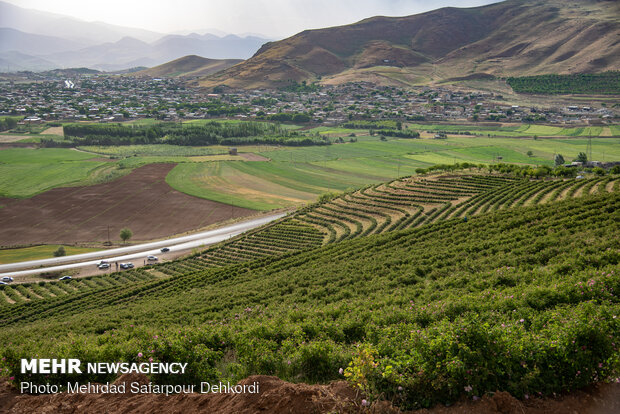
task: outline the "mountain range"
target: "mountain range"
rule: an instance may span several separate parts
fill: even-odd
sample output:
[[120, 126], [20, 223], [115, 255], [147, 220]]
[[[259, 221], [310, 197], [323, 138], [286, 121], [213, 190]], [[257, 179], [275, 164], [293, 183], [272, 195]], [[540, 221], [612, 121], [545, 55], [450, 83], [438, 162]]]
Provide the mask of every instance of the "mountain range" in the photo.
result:
[[152, 67], [191, 54], [206, 56], [216, 59], [246, 59], [256, 52], [268, 39], [250, 35], [245, 36], [204, 34], [191, 33], [186, 35], [174, 34], [170, 35], [139, 29], [112, 25], [99, 22], [88, 22], [57, 14], [22, 8], [0, 0], [0, 71], [31, 70], [45, 70], [55, 68], [78, 67], [87, 67], [100, 70], [115, 71], [140, 66]]
[[620, 2], [611, 0], [508, 0], [503, 2], [475, 8], [444, 8], [421, 14], [404, 17], [374, 17], [349, 25], [316, 30], [307, 30], [284, 40], [264, 44], [254, 56], [243, 63], [201, 79], [198, 84], [205, 87], [223, 85], [242, 88], [281, 87], [293, 82], [320, 82], [324, 84], [336, 84], [354, 81], [407, 85], [449, 79], [556, 73], [597, 72], [620, 69]]

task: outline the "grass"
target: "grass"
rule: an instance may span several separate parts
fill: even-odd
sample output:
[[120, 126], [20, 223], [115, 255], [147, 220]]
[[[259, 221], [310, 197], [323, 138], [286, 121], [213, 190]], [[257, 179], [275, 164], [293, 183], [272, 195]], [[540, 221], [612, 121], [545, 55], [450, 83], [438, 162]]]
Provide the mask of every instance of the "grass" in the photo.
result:
[[29, 149], [17, 148], [0, 151], [0, 195], [7, 197], [14, 197], [21, 198], [30, 197], [49, 189], [76, 183], [87, 179], [92, 172], [104, 164], [102, 162], [88, 161], [94, 156], [67, 149]]
[[409, 128], [422, 131], [443, 131], [455, 133], [456, 132], [468, 132], [474, 135], [490, 135], [493, 137], [525, 137], [544, 136], [557, 137], [588, 136], [597, 137], [601, 135], [603, 131], [603, 127], [575, 127], [569, 128], [541, 125], [528, 125], [528, 124], [508, 126], [500, 126], [468, 124], [462, 125], [445, 125], [441, 124], [435, 125], [413, 124], [408, 124]]
[[[0, 250], [0, 264], [4, 264], [35, 260], [53, 258], [53, 254], [61, 245], [41, 245], [39, 246], [27, 247], [23, 248], [7, 249]], [[67, 256], [90, 252], [100, 250], [93, 248], [86, 248], [70, 246], [64, 246]]]
[[[318, 194], [376, 183], [401, 176], [414, 174], [416, 169], [436, 164], [451, 164], [455, 162], [467, 162], [488, 164], [497, 162], [497, 155], [502, 157], [501, 162], [552, 166], [554, 155], [559, 152], [568, 160], [573, 159], [580, 151], [585, 151], [587, 139], [577, 138], [545, 140], [477, 137], [458, 137], [441, 140], [390, 139], [382, 142], [375, 136], [373, 140], [319, 147], [281, 148], [260, 153], [270, 158], [271, 162], [236, 163], [226, 162], [215, 165], [179, 165], [168, 175], [167, 182], [174, 188], [188, 194], [248, 208], [260, 210], [296, 205], [315, 199]], [[620, 159], [620, 140], [611, 138], [593, 140], [593, 158], [602, 160]], [[532, 157], [527, 155], [528, 150], [534, 152]]]
[[[532, 125], [512, 125], [484, 130], [489, 132], [500, 131], [517, 135], [529, 134], [574, 133], [575, 137], [546, 139], [517, 139], [508, 137], [464, 136], [460, 135], [443, 140], [389, 138], [382, 142], [378, 136], [364, 137], [359, 142], [308, 147], [239, 146], [239, 152], [253, 152], [268, 158], [271, 162], [232, 162], [243, 158], [227, 155], [228, 146], [192, 147], [166, 145], [142, 145], [111, 147], [81, 147], [86, 153], [64, 149], [12, 149], [0, 152], [0, 195], [12, 197], [28, 197], [51, 188], [69, 185], [88, 185], [111, 180], [145, 164], [156, 163], [178, 163], [167, 178], [167, 182], [174, 188], [187, 194], [257, 210], [262, 210], [299, 205], [316, 199], [318, 194], [367, 185], [415, 173], [415, 169], [436, 164], [451, 164], [455, 162], [496, 163], [498, 155], [502, 157], [502, 162], [538, 165], [553, 165], [554, 154], [561, 153], [567, 161], [574, 159], [579, 152], [585, 152], [589, 140], [583, 136], [604, 133], [602, 127], [572, 128], [567, 129]], [[620, 138], [592, 138], [592, 154], [594, 160], [607, 161], [620, 159]], [[457, 131], [464, 127], [456, 125], [418, 125], [422, 127]], [[99, 154], [122, 159], [106, 163], [87, 160]], [[611, 126], [610, 133], [620, 133]], [[321, 127], [323, 132], [331, 130]]]

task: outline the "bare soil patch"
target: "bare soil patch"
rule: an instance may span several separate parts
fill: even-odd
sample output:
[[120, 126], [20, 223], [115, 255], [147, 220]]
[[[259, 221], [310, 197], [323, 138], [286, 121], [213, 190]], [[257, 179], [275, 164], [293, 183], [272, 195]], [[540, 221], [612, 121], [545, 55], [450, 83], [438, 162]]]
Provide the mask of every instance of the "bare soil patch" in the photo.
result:
[[270, 159], [266, 157], [253, 153], [239, 153], [238, 155], [245, 159], [247, 161], [270, 161]]
[[232, 209], [230, 205], [187, 195], [171, 188], [165, 181], [165, 177], [176, 164], [150, 164], [137, 169], [130, 174], [108, 183], [82, 187], [58, 188], [43, 193], [29, 199], [16, 199], [0, 198], [0, 228], [0, 243], [4, 246], [38, 244], [66, 244], [104, 241], [108, 240], [108, 225], [111, 239], [117, 241], [120, 230], [127, 226], [133, 233], [132, 241], [152, 240], [197, 229], [235, 217], [244, 217], [256, 212], [252, 210], [236, 207]]
[[18, 135], [0, 135], [0, 143], [9, 143], [19, 141], [28, 138], [28, 136]]
[[[22, 395], [6, 381], [0, 381], [0, 412], [5, 413], [120, 413], [193, 413], [198, 412], [228, 414], [260, 412], [278, 414], [301, 413], [365, 413], [374, 414], [385, 413], [398, 414], [404, 413], [385, 400], [367, 407], [362, 406], [362, 397], [344, 381], [323, 385], [292, 384], [270, 376], [251, 376], [238, 383], [244, 385], [258, 384], [258, 393], [254, 394], [183, 394], [166, 396], [150, 394], [130, 394], [129, 383], [136, 382], [143, 386], [149, 382], [144, 375], [126, 374], [116, 380], [115, 384], [126, 383], [126, 394], [84, 394]], [[441, 405], [408, 413], [441, 414], [464, 414], [474, 413], [497, 414], [530, 414], [563, 413], [598, 414], [620, 412], [620, 384], [610, 384], [599, 384], [555, 398], [532, 398], [525, 400], [518, 400], [505, 392], [497, 392], [492, 396], [485, 396], [478, 401], [462, 400], [449, 407]]]
[[43, 131], [43, 133], [48, 134], [50, 134], [62, 136], [64, 137], [64, 130], [62, 126], [58, 126], [60, 127], [50, 127]]

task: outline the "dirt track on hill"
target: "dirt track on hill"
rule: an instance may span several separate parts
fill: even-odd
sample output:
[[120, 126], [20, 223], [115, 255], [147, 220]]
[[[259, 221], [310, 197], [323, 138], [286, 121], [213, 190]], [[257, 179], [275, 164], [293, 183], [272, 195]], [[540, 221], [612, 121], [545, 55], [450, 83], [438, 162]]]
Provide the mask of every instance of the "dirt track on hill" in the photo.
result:
[[[292, 384], [271, 376], [252, 376], [238, 383], [248, 385], [259, 383], [258, 393], [254, 394], [179, 394], [170, 396], [149, 394], [84, 394], [22, 395], [5, 381], [0, 381], [0, 412], [16, 414], [27, 413], [52, 413], [56, 414], [73, 413], [138, 413], [142, 414], [159, 413], [216, 413], [220, 414], [255, 413], [285, 414], [336, 413], [398, 414], [403, 413], [385, 400], [366, 407], [362, 405], [362, 397], [345, 382], [340, 381], [325, 385]], [[558, 413], [600, 414], [617, 413], [620, 409], [620, 384], [600, 384], [557, 398], [518, 400], [504, 392], [495, 393], [492, 397], [484, 397], [478, 401], [461, 401], [449, 407], [439, 405], [429, 410], [424, 409], [408, 413], [429, 414], [467, 414], [474, 413], [497, 414], [535, 414]], [[143, 385], [149, 382], [143, 375], [127, 374], [115, 380], [115, 384], [125, 383], [127, 391], [133, 381]]]
[[127, 227], [133, 231], [132, 241], [157, 239], [197, 229], [235, 217], [241, 217], [256, 213], [253, 211], [187, 195], [171, 188], [165, 181], [166, 176], [175, 164], [151, 164], [139, 168], [128, 175], [108, 183], [81, 187], [59, 188], [48, 191], [28, 199], [14, 199], [0, 198], [0, 228], [0, 246], [39, 244], [73, 243], [107, 241], [109, 225], [110, 239], [118, 241], [120, 229]]

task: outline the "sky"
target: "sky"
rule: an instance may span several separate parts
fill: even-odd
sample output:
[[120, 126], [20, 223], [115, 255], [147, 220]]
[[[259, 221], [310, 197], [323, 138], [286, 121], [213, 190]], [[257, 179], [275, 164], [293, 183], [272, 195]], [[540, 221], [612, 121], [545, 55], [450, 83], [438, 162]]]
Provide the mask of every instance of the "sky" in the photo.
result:
[[500, 0], [108, 0], [102, 1], [84, 0], [4, 0], [17, 6], [62, 14], [89, 21], [101, 21], [107, 23], [145, 29], [163, 33], [190, 32], [195, 31], [199, 33], [214, 29], [224, 32], [238, 34], [258, 33], [273, 39], [288, 37], [303, 30], [353, 23], [365, 18], [378, 15], [391, 16], [405, 16], [447, 6], [464, 7], [473, 7], [497, 2]]

